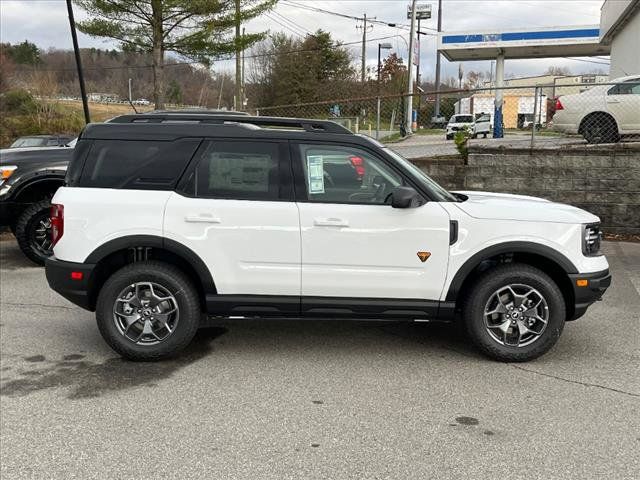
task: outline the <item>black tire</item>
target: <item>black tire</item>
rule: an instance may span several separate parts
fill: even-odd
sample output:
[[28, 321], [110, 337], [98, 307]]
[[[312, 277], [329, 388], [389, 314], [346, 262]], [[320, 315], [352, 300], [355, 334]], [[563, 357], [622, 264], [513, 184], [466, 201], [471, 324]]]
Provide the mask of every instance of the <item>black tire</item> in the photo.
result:
[[488, 138], [487, 137], [487, 133], [484, 133], [483, 136], [484, 139]]
[[446, 140], [451, 140], [453, 139], [453, 135], [451, 135], [447, 134], [446, 136]]
[[[155, 361], [174, 356], [188, 346], [200, 326], [201, 312], [200, 303], [196, 290], [188, 277], [179, 269], [172, 265], [157, 261], [145, 261], [127, 265], [113, 274], [105, 283], [99, 293], [96, 308], [96, 318], [99, 329], [104, 339], [112, 349], [127, 359], [135, 361]], [[115, 321], [114, 306], [119, 295], [126, 287], [138, 282], [152, 282], [167, 290], [175, 299], [177, 303], [179, 318], [172, 333], [158, 343], [147, 345], [141, 345], [126, 337], [120, 331]]]
[[[475, 345], [482, 353], [496, 360], [506, 362], [523, 362], [532, 360], [544, 354], [555, 345], [564, 327], [566, 315], [566, 307], [563, 295], [554, 281], [546, 274], [540, 270], [528, 265], [516, 263], [501, 265], [489, 270], [477, 278], [463, 305], [462, 316], [468, 334]], [[485, 326], [485, 307], [494, 293], [500, 288], [516, 284], [522, 284], [537, 290], [545, 298], [548, 308], [548, 319], [546, 327], [540, 336], [530, 344], [523, 346], [516, 346], [506, 345], [493, 338]]]
[[619, 141], [618, 127], [616, 122], [609, 114], [593, 114], [585, 119], [584, 123], [581, 127], [582, 134], [586, 141], [591, 144], [610, 143], [615, 143]]
[[44, 242], [40, 242], [38, 236], [42, 237], [42, 231], [43, 225], [50, 225], [50, 199], [45, 199], [30, 205], [20, 214], [16, 223], [14, 233], [18, 244], [24, 255], [38, 265], [44, 265], [45, 260], [52, 255], [50, 232], [49, 228], [45, 229], [45, 238]]

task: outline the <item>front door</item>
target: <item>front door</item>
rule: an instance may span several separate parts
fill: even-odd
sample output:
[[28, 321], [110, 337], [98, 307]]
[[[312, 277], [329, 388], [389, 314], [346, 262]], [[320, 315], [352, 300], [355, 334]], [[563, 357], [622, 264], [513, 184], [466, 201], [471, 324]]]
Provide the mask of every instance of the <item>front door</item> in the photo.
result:
[[[358, 147], [326, 144], [293, 144], [292, 148], [296, 183], [296, 195], [300, 216], [302, 247], [302, 276], [301, 289], [304, 314], [306, 303], [334, 303], [336, 312], [351, 302], [363, 305], [370, 299], [373, 304], [384, 304], [385, 300], [429, 300], [439, 299], [447, 273], [449, 245], [449, 217], [439, 203], [424, 200], [421, 206], [403, 209], [391, 208], [390, 195], [394, 187], [408, 184], [402, 173], [376, 154]], [[309, 297], [324, 297], [325, 301], [314, 300]]]

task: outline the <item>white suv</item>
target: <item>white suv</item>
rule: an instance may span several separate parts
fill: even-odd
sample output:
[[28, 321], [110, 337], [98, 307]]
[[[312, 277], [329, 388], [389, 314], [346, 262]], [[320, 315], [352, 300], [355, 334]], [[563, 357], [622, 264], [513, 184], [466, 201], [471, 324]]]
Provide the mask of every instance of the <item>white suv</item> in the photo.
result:
[[555, 344], [566, 321], [580, 317], [611, 283], [607, 261], [600, 251], [599, 219], [586, 211], [536, 198], [476, 192], [449, 193], [404, 158], [366, 136], [355, 135], [333, 122], [229, 115], [159, 113], [118, 117], [108, 124], [88, 125], [78, 140], [65, 185], [54, 194], [51, 219], [55, 256], [46, 262], [49, 286], [71, 301], [96, 313], [99, 329], [110, 346], [125, 357], [138, 360], [159, 359], [176, 353], [190, 342], [204, 314], [227, 318], [246, 317], [375, 319], [409, 321], [463, 321], [473, 342], [486, 354], [502, 361], [525, 361], [543, 354]]
[[481, 133], [485, 139], [491, 132], [492, 128], [490, 115], [482, 113], [476, 115], [474, 120], [474, 115], [470, 114], [458, 114], [451, 117], [446, 127], [446, 140], [452, 140], [458, 131], [465, 131], [474, 138], [477, 138]]

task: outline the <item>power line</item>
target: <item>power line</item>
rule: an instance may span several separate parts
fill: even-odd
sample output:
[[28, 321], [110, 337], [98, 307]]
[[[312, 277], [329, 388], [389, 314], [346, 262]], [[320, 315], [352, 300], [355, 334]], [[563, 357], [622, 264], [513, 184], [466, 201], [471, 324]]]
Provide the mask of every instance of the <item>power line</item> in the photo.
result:
[[[326, 14], [358, 21], [363, 21], [365, 18], [342, 13], [308, 5], [303, 5], [293, 2], [290, 0], [282, 0], [281, 3], [297, 8]], [[409, 25], [374, 19], [367, 19], [367, 23], [373, 23], [394, 28], [410, 29]], [[421, 27], [428, 30], [435, 31], [435, 29], [427, 27]]]
[[277, 18], [271, 15], [269, 11], [264, 15], [266, 16], [273, 21], [282, 27], [296, 35], [303, 38], [307, 35], [303, 33], [284, 23]]
[[599, 62], [597, 61], [580, 58], [568, 57], [560, 57], [562, 58], [575, 61], [580, 61], [582, 62], [596, 64], [610, 66], [610, 62]]
[[[307, 48], [303, 49], [297, 49], [279, 52], [246, 55], [246, 59], [267, 57], [300, 53], [310, 53], [322, 50], [321, 48]], [[94, 70], [118, 70], [135, 69], [152, 68], [154, 65], [128, 65], [126, 66], [85, 67], [83, 67], [83, 71]], [[201, 61], [186, 61], [182, 62], [165, 63], [163, 67], [170, 67], [188, 65], [202, 65]], [[75, 71], [75, 68], [47, 69], [35, 68], [29, 71], [38, 72], [56, 72]], [[385, 36], [367, 39], [367, 43], [379, 41], [397, 37], [399, 35], [389, 35]], [[339, 42], [334, 44], [335, 47], [340, 47], [361, 44], [361, 40], [341, 43]], [[230, 54], [229, 56], [216, 59], [209, 63], [223, 62], [235, 59], [235, 54]]]

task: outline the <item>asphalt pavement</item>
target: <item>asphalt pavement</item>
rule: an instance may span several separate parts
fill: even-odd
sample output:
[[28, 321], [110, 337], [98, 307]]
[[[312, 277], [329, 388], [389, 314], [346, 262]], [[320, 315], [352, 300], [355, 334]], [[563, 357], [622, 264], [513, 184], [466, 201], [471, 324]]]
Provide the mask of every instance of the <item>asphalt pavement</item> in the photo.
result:
[[545, 356], [527, 364], [501, 364], [480, 356], [455, 329], [426, 324], [322, 321], [230, 321], [204, 328], [181, 358], [159, 363], [131, 363], [118, 358], [100, 338], [92, 313], [77, 308], [48, 289], [43, 270], [29, 265], [10, 238], [0, 242], [0, 475], [2, 479], [379, 479], [640, 479], [640, 243], [605, 243], [614, 281], [603, 301], [595, 304], [584, 318], [568, 324], [557, 346]]

